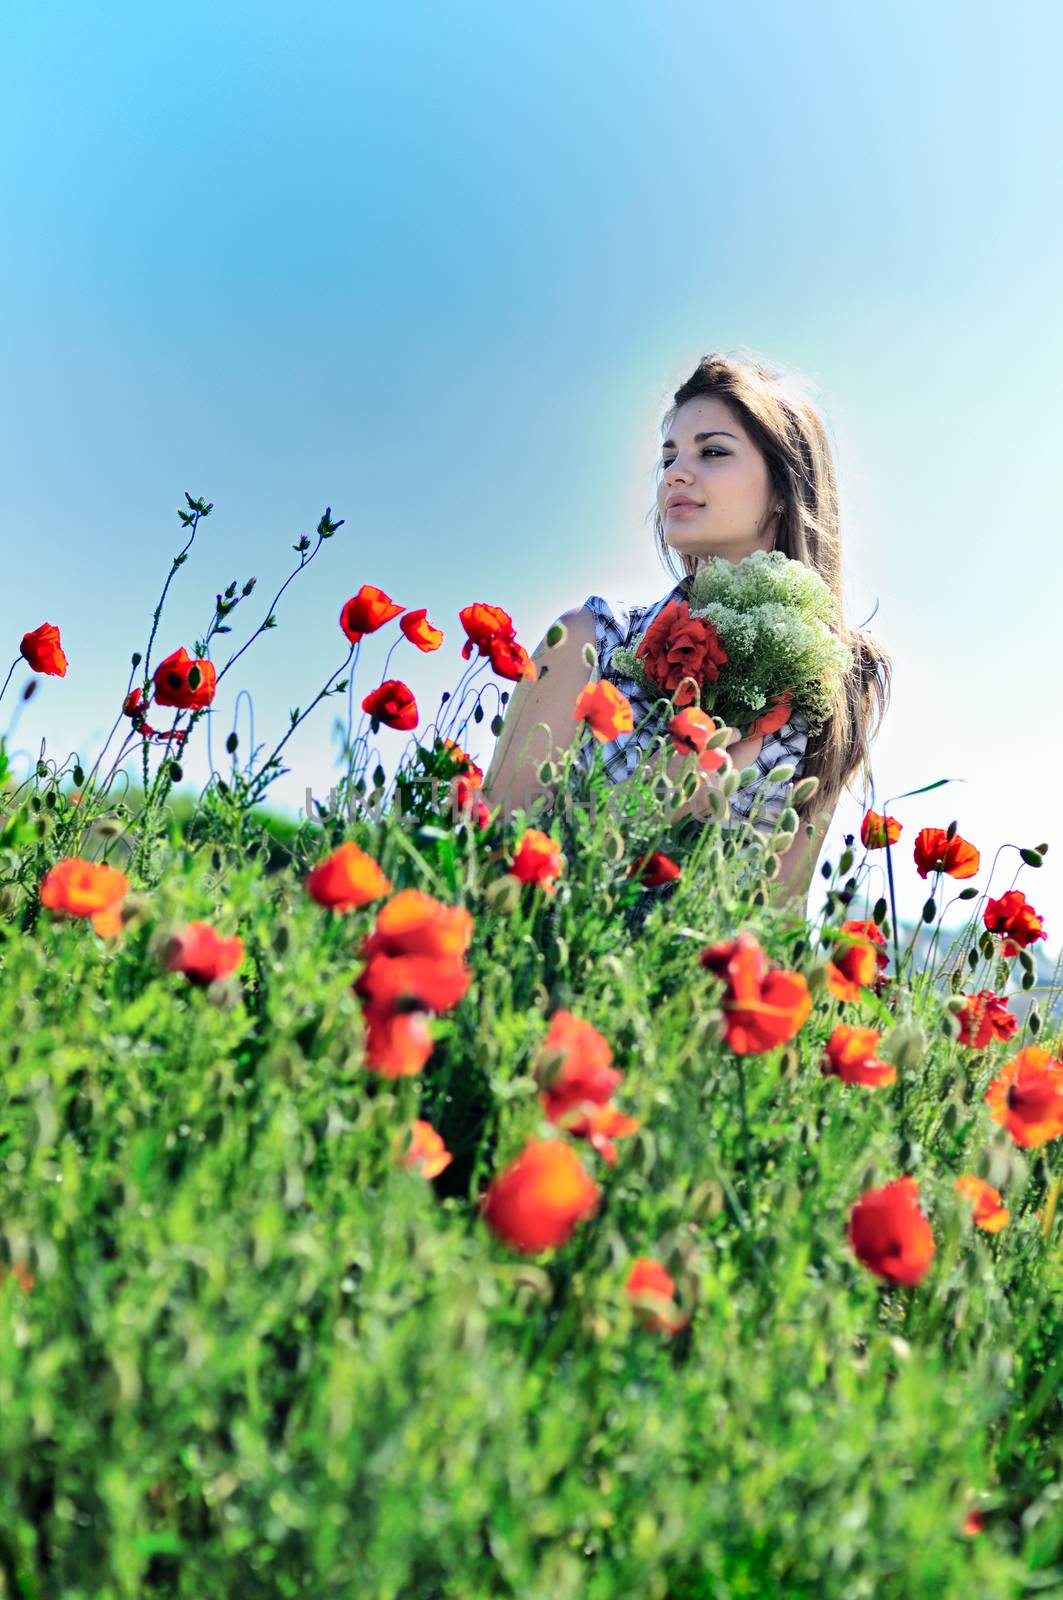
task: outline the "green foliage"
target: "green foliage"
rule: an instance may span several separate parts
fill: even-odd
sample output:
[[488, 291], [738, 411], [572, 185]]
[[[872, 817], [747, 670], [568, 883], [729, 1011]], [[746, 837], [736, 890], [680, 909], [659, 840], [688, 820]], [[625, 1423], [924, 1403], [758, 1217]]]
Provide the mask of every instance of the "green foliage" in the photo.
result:
[[[61, 787], [51, 771], [21, 796], [29, 833], [0, 853], [0, 892], [15, 896], [0, 949], [0, 1597], [348, 1597], [370, 1600], [577, 1600], [1018, 1595], [1063, 1584], [1059, 1446], [1063, 1319], [1059, 1220], [1044, 1229], [1060, 1167], [1055, 1146], [1021, 1155], [988, 1117], [981, 1093], [1018, 1041], [975, 1053], [958, 1045], [946, 1004], [958, 966], [979, 986], [962, 946], [912, 972], [890, 997], [840, 1003], [821, 984], [825, 929], [871, 911], [830, 872], [823, 926], [773, 901], [771, 835], [671, 824], [667, 785], [611, 799], [600, 773], [579, 784], [566, 761], [544, 824], [566, 856], [558, 886], [492, 897], [528, 818], [477, 828], [453, 818], [444, 783], [435, 817], [390, 808], [374, 818], [285, 825], [212, 786], [198, 804], [179, 796], [93, 825], [83, 849], [131, 874], [124, 931], [114, 939], [40, 909], [36, 893], [78, 807], [30, 802]], [[379, 861], [395, 889], [415, 887], [473, 914], [472, 987], [457, 1007], [430, 1022], [434, 1050], [420, 1076], [388, 1081], [367, 1070], [361, 1009], [351, 987], [378, 904], [341, 916], [314, 905], [302, 888], [307, 869], [346, 836]], [[532, 1057], [559, 1005], [603, 1032], [625, 1077], [617, 1099], [641, 1124], [610, 1165], [581, 1145], [603, 1198], [562, 1249], [517, 1257], [485, 1229], [476, 1202], [493, 1173], [544, 1127]], [[698, 951], [748, 927], [775, 964], [807, 974], [816, 1006], [795, 1040], [760, 1057], [735, 1058], [720, 1040], [719, 983], [698, 964]], [[931, 1274], [911, 1290], [885, 1287], [855, 1262], [844, 1237], [849, 1207], [864, 1189], [904, 1171], [918, 1177], [938, 1244]], [[838, 1019], [881, 1027], [900, 1071], [896, 1087], [870, 1092], [819, 1072], [825, 1040]], [[161, 962], [170, 933], [193, 918], [242, 935], [246, 959], [232, 978], [197, 989]], [[671, 1341], [640, 1328], [622, 1287], [633, 1258], [644, 1253], [669, 1266], [693, 1317]], [[979, 1234], [951, 1185], [958, 1172], [982, 1173], [1003, 1190], [1012, 1220], [1000, 1235]], [[399, 1164], [394, 1142], [417, 1116], [433, 1124], [454, 1160], [433, 1182]], [[684, 873], [668, 893], [640, 889], [627, 875], [632, 858], [655, 848], [674, 854]], [[439, 746], [419, 752], [409, 777], [448, 771]], [[985, 1532], [963, 1534], [972, 1507], [985, 1511]]]

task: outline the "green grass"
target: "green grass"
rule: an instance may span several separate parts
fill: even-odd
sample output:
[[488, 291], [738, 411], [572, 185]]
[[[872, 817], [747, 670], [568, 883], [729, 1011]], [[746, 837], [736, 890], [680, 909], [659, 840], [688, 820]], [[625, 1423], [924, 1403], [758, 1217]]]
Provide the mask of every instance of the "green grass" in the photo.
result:
[[[162, 810], [144, 841], [135, 814], [90, 831], [81, 850], [122, 866], [138, 844], [128, 924], [116, 940], [39, 909], [39, 878], [70, 840], [75, 815], [52, 776], [23, 793], [0, 850], [7, 921], [0, 949], [0, 1263], [20, 1265], [0, 1281], [0, 1596], [108, 1600], [145, 1596], [414, 1600], [795, 1597], [984, 1597], [1063, 1592], [1060, 1450], [1063, 1301], [1060, 1225], [1037, 1215], [1063, 1166], [1063, 1140], [1023, 1154], [981, 1100], [988, 1080], [1033, 1032], [980, 1053], [961, 1048], [945, 1004], [953, 971], [970, 991], [1002, 976], [954, 951], [946, 972], [908, 968], [893, 1001], [838, 1002], [825, 990], [819, 929], [770, 907], [767, 851], [704, 829], [673, 895], [639, 898], [625, 872], [633, 855], [672, 836], [653, 796], [618, 831], [580, 811], [555, 824], [567, 867], [555, 894], [526, 885], [513, 912], [493, 909], [489, 887], [504, 871], [520, 829], [456, 830], [446, 816], [318, 827], [237, 814], [215, 795], [196, 811]], [[302, 892], [305, 870], [343, 836], [355, 837], [399, 887], [415, 886], [474, 915], [470, 993], [431, 1025], [435, 1049], [419, 1077], [388, 1081], [365, 1070], [360, 1005], [350, 989], [377, 906], [334, 917]], [[489, 1178], [544, 1126], [530, 1066], [552, 1010], [571, 1008], [606, 1035], [625, 1078], [616, 1101], [642, 1122], [611, 1168], [579, 1143], [603, 1201], [560, 1250], [519, 1257], [488, 1232], [475, 1204]], [[777, 965], [809, 975], [815, 1008], [794, 1041], [762, 1056], [737, 1059], [720, 1040], [719, 986], [697, 963], [699, 949], [748, 927]], [[916, 1288], [892, 1289], [860, 1267], [845, 1242], [848, 1211], [863, 1190], [903, 1172], [917, 1176], [938, 1247], [930, 1273]], [[161, 967], [166, 934], [192, 917], [242, 935], [247, 955], [236, 977], [204, 992]], [[902, 1066], [897, 1086], [872, 1093], [820, 1075], [822, 1047], [837, 1020], [878, 1027]], [[672, 1341], [641, 1329], [622, 1290], [631, 1259], [645, 1253], [669, 1265], [694, 1315]], [[397, 1166], [391, 1142], [415, 1115], [431, 1121], [455, 1159], [433, 1183]], [[969, 1170], [1002, 1188], [1012, 1221], [995, 1237], [977, 1231], [951, 1184]], [[858, 861], [847, 907], [839, 873], [823, 884], [830, 922], [868, 914]], [[965, 1536], [964, 1517], [977, 1505], [985, 1531]]]

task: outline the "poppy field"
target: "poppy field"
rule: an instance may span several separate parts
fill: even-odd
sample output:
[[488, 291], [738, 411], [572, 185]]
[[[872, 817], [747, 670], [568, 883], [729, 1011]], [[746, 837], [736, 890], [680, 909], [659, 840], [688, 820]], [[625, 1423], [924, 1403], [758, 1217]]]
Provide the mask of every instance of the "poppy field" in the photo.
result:
[[[202, 639], [170, 639], [164, 605], [213, 506], [186, 496], [182, 538], [140, 650], [117, 666], [108, 745], [20, 771], [0, 744], [0, 1598], [306, 1597], [372, 1600], [735, 1600], [739, 1597], [989, 1597], [1063, 1593], [1063, 1206], [1063, 1042], [1059, 984], [1039, 984], [1034, 953], [1059, 937], [1036, 910], [1036, 872], [1050, 846], [968, 840], [935, 787], [866, 814], [838, 860], [820, 862], [813, 920], [772, 893], [780, 855], [804, 825], [816, 780], [799, 780], [773, 829], [728, 825], [726, 798], [745, 780], [726, 756], [727, 728], [687, 706], [667, 726], [673, 749], [720, 785], [715, 822], [672, 821], [685, 789], [657, 771], [620, 796], [569, 752], [542, 773], [551, 799], [532, 815], [495, 805], [472, 754], [487, 682], [505, 690], [537, 672], [501, 595], [439, 619], [366, 581], [327, 618], [344, 661], [272, 741], [244, 752], [232, 724], [230, 668], [283, 614], [283, 593], [344, 525], [327, 511], [241, 645], [229, 643], [255, 603], [254, 578], [220, 593]], [[295, 727], [352, 686], [363, 720], [350, 728], [334, 805], [290, 823], [265, 806]], [[15, 628], [0, 717], [77, 670], [54, 623]], [[580, 738], [604, 742], [629, 724], [616, 686], [598, 683], [573, 705]], [[419, 654], [453, 650], [456, 688], [432, 719], [416, 702]], [[207, 718], [226, 761], [192, 802], [178, 788]], [[906, 850], [927, 885], [924, 906], [896, 906], [888, 863]], [[959, 900], [968, 914], [962, 935], [941, 936], [943, 915]]]

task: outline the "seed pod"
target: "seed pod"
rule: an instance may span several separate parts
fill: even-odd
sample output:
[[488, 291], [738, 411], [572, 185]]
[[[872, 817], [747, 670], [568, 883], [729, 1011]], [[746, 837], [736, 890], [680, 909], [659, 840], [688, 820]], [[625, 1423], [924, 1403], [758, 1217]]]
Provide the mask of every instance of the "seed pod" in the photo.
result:
[[724, 796], [729, 800], [740, 785], [742, 775], [733, 769], [726, 773], [721, 781], [721, 790]]
[[789, 781], [793, 776], [796, 769], [794, 763], [780, 763], [769, 771], [764, 780], [765, 784], [769, 786]]
[[795, 785], [792, 798], [795, 806], [800, 806], [814, 794], [821, 784], [817, 776], [810, 776], [801, 780]]
[[566, 641], [568, 629], [563, 622], [556, 621], [548, 630], [545, 637], [545, 643], [548, 648], [554, 648]]
[[781, 831], [796, 834], [801, 824], [797, 811], [791, 806], [787, 806], [781, 811], [776, 827]]
[[594, 646], [588, 642], [584, 644], [582, 651], [582, 656], [584, 661], [588, 667], [594, 670], [598, 667], [598, 660], [597, 653]]

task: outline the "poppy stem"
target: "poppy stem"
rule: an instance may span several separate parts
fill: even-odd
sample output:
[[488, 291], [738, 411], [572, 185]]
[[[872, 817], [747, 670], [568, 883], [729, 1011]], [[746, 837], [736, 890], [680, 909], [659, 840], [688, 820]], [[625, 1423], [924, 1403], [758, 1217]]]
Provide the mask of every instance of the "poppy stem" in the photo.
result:
[[10, 682], [12, 676], [19, 662], [22, 659], [21, 654], [16, 657], [11, 666], [5, 679], [2, 687], [0, 687], [0, 698], [1, 700]]
[[744, 1064], [744, 1060], [736, 1054], [735, 1058], [739, 1092], [739, 1103], [741, 1134], [741, 1168], [752, 1201], [753, 1184], [749, 1150], [750, 1142]]
[[894, 879], [893, 875], [891, 847], [887, 839], [886, 850], [886, 860], [891, 916], [891, 934], [894, 950], [895, 982], [899, 982], [901, 977], [899, 944]]

